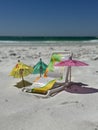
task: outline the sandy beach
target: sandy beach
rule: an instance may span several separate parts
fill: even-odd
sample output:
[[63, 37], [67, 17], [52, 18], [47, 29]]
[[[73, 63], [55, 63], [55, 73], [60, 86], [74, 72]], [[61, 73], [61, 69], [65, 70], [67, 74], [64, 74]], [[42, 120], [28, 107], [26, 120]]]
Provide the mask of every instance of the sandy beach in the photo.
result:
[[[78, 45], [72, 46], [74, 45], [66, 46], [68, 45], [64, 46], [10, 46], [0, 46], [0, 129], [3, 130], [98, 130], [98, 45]], [[12, 78], [14, 77], [9, 76], [9, 74], [12, 69], [17, 63], [18, 60], [20, 60], [24, 63], [29, 65], [33, 67], [39, 60], [41, 57], [45, 63], [48, 64], [50, 60], [52, 53], [57, 51], [63, 51], [65, 52], [65, 56], [72, 52], [73, 52], [73, 59], [79, 60], [87, 63], [90, 66], [82, 67], [72, 67], [72, 81], [81, 82], [88, 85], [83, 88], [78, 92], [79, 91], [63, 91], [52, 97], [48, 98], [41, 98], [37, 97], [32, 94], [23, 92], [18, 88], [14, 86], [20, 79]], [[33, 83], [33, 79], [37, 76], [32, 74], [24, 78]]]

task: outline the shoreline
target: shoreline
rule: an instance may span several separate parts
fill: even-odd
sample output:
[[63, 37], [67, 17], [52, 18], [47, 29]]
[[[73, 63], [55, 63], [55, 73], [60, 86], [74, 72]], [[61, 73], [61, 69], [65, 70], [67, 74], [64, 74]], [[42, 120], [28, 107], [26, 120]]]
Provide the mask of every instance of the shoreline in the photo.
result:
[[31, 44], [26, 45], [28, 44], [22, 44], [24, 45], [20, 44], [14, 45], [16, 44], [12, 45], [13, 44], [6, 45], [1, 44], [3, 45], [0, 44], [0, 47], [8, 47], [11, 46], [9, 47], [13, 46], [11, 47], [18, 46], [16, 47], [21, 46], [19, 47], [23, 46], [21, 47], [25, 46], [24, 47], [28, 46], [33, 47], [33, 46], [36, 47], [34, 46], [38, 47], [39, 46], [40, 47], [41, 46], [45, 47], [43, 46], [47, 47], [54, 46], [54, 47], [59, 46], [98, 46], [98, 43], [93, 44], [89, 43], [85, 44], [79, 44], [75, 43], [77, 44], [64, 44], [66, 45], [62, 44], [57, 44], [59, 45], [55, 44], [49, 44], [51, 45], [47, 44], [48, 45], [42, 44], [34, 44], [33, 45]]

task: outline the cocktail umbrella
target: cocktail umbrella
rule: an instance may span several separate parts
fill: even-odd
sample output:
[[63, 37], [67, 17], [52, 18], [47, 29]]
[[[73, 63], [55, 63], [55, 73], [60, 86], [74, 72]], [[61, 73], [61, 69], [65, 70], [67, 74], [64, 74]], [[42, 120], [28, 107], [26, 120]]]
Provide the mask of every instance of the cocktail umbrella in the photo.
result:
[[52, 54], [50, 61], [50, 63], [48, 65], [48, 70], [50, 71], [54, 71], [54, 65], [56, 62], [60, 62], [62, 57], [60, 54]]
[[34, 64], [33, 70], [33, 74], [40, 74], [40, 78], [42, 75], [45, 71], [47, 67], [47, 64], [44, 63], [40, 57], [40, 61], [35, 65]]
[[58, 53], [57, 54], [56, 53], [52, 54], [52, 55], [50, 59], [50, 61], [44, 74], [44, 77], [47, 77], [47, 73], [51, 71], [52, 73], [54, 70], [54, 65], [56, 62], [60, 62], [62, 59], [62, 55]]
[[54, 65], [57, 66], [68, 66], [67, 72], [65, 80], [65, 82], [68, 82], [68, 78], [70, 74], [70, 78], [69, 82], [71, 82], [71, 67], [74, 66], [87, 66], [89, 65], [85, 63], [77, 60], [73, 60], [72, 58], [73, 54], [68, 58], [70, 59], [66, 60], [60, 62]]
[[24, 77], [27, 76], [33, 72], [33, 68], [32, 67], [27, 65], [23, 63], [18, 60], [18, 62], [15, 66], [10, 73], [10, 76], [13, 76], [15, 78], [22, 78], [23, 87], [25, 87]]

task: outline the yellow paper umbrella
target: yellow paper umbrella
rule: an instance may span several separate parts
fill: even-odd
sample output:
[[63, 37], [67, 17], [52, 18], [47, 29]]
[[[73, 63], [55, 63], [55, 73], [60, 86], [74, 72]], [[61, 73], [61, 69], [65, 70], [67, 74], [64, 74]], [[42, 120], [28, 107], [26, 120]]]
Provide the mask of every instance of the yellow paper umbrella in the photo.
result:
[[32, 67], [25, 64], [19, 61], [18, 62], [15, 66], [10, 73], [10, 76], [13, 76], [15, 78], [22, 78], [23, 85], [25, 88], [24, 77], [27, 76], [33, 72], [33, 68]]

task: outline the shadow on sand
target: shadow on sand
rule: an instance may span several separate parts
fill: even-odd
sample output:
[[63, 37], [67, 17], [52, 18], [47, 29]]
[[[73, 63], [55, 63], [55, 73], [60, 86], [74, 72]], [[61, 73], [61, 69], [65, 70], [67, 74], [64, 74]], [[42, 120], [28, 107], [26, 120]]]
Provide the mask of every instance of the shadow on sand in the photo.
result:
[[33, 84], [25, 80], [23, 82], [22, 80], [15, 85], [14, 86], [18, 88], [28, 87], [29, 86]]
[[97, 93], [98, 91], [98, 89], [90, 87], [86, 87], [89, 86], [87, 84], [79, 83], [71, 83], [70, 87], [67, 87], [65, 90], [66, 92], [78, 94], [84, 94]]

